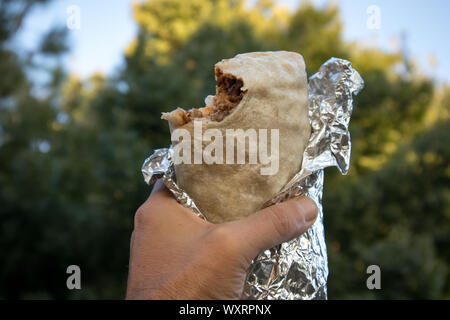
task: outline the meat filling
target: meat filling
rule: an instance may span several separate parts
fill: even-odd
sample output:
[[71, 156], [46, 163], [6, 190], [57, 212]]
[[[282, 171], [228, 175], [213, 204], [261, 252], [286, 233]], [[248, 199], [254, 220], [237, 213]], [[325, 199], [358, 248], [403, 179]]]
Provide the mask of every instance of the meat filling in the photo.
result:
[[243, 85], [243, 81], [230, 74], [225, 74], [217, 67], [215, 71], [216, 81], [216, 95], [209, 101], [205, 107], [201, 108], [193, 108], [187, 111], [182, 109], [178, 109], [170, 113], [163, 114], [162, 118], [170, 121], [180, 126], [190, 122], [194, 119], [199, 118], [207, 118], [213, 121], [220, 122], [233, 111], [233, 110], [241, 101], [245, 93], [242, 89]]
[[217, 68], [215, 73], [217, 81], [216, 91], [216, 95], [213, 99], [213, 109], [210, 115], [211, 120], [220, 122], [228, 115], [230, 114], [233, 108], [237, 106], [243, 97], [244, 93], [241, 89], [243, 85], [243, 80], [238, 79], [231, 75], [224, 75], [221, 70]]

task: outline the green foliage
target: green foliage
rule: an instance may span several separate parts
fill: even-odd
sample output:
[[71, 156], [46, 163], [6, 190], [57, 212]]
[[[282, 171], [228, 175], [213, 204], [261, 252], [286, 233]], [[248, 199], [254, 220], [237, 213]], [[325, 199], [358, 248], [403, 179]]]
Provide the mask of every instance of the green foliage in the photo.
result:
[[[150, 191], [143, 182], [139, 167], [152, 149], [168, 146], [170, 142], [167, 124], [160, 119], [160, 113], [178, 107], [202, 107], [204, 97], [215, 92], [213, 65], [220, 60], [244, 52], [264, 50], [291, 50], [303, 53], [310, 76], [332, 55], [350, 59], [363, 76], [367, 86], [356, 99], [351, 128], [353, 147], [350, 176], [341, 177], [335, 168], [327, 169], [324, 195], [325, 225], [330, 267], [329, 298], [450, 298], [449, 275], [449, 231], [450, 205], [449, 88], [436, 88], [432, 81], [409, 72], [396, 72], [403, 62], [401, 53], [391, 54], [346, 43], [341, 38], [342, 26], [337, 8], [332, 5], [319, 9], [306, 2], [294, 13], [275, 6], [273, 1], [258, 1], [254, 7], [245, 6], [243, 1], [212, 1], [154, 0], [135, 3], [134, 12], [140, 31], [125, 53], [126, 62], [119, 74], [106, 78], [98, 73], [85, 81], [66, 74], [61, 65], [35, 65], [33, 57], [41, 55], [58, 60], [68, 48], [63, 29], [51, 29], [36, 49], [23, 56], [7, 46], [35, 1], [3, 2], [0, 8], [0, 72], [9, 76], [0, 78], [0, 249], [4, 253], [0, 270], [0, 298], [123, 298], [126, 281], [130, 237], [134, 212]], [[82, 270], [82, 290], [74, 292], [65, 289], [66, 266], [78, 264]], [[382, 274], [382, 291], [369, 291], [366, 286], [366, 267], [372, 264], [380, 265]], [[40, 70], [48, 73], [48, 81], [38, 86], [29, 79], [29, 70]]]
[[[448, 128], [450, 120], [437, 124], [414, 138], [412, 142], [403, 146], [399, 150], [382, 169], [360, 177], [351, 181], [339, 177], [339, 188], [326, 185], [324, 206], [326, 210], [325, 223], [327, 227], [327, 239], [329, 246], [331, 275], [329, 289], [331, 297], [367, 297], [391, 299], [396, 298], [401, 299], [410, 298], [419, 299], [442, 298], [448, 295], [448, 264], [449, 250], [450, 184], [449, 164], [450, 152], [448, 145], [450, 134]], [[382, 290], [369, 293], [365, 285], [365, 268], [372, 264], [379, 265], [382, 271]]]

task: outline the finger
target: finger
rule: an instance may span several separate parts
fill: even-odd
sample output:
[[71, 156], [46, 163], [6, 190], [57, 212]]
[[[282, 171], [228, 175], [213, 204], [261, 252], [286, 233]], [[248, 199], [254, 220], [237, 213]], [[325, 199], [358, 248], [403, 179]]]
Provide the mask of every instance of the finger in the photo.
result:
[[172, 193], [169, 191], [162, 180], [163, 179], [158, 179], [155, 183], [149, 197], [148, 198], [146, 202], [152, 201], [152, 202], [161, 200], [162, 199], [170, 199], [175, 200]]
[[161, 207], [165, 207], [169, 205], [174, 205], [172, 204], [177, 203], [173, 195], [166, 187], [162, 179], [158, 179], [153, 186], [152, 190], [149, 196], [143, 204], [139, 207], [138, 212], [149, 211], [149, 208], [154, 206]]
[[132, 231], [130, 239], [130, 255], [133, 250], [134, 240], [134, 231]]
[[260, 252], [273, 247], [284, 242], [291, 240], [299, 236], [307, 230], [314, 222], [317, 216], [318, 210], [314, 201], [307, 197], [301, 197], [268, 207], [244, 219], [235, 222], [233, 228], [238, 238], [249, 245], [250, 251], [255, 250], [248, 253], [252, 255], [252, 258]]
[[162, 179], [158, 179], [155, 183], [152, 190], [150, 195], [155, 194], [159, 192], [163, 192], [166, 188], [164, 182], [163, 183]]
[[210, 223], [194, 214], [191, 210], [184, 207], [177, 201], [172, 193], [165, 185], [162, 179], [158, 179], [155, 183], [152, 191], [149, 197], [141, 207], [138, 211], [145, 212], [156, 212], [163, 213], [159, 216], [170, 217], [168, 216], [176, 217], [180, 219], [184, 218], [184, 223], [188, 223], [190, 221], [202, 225], [210, 225]]

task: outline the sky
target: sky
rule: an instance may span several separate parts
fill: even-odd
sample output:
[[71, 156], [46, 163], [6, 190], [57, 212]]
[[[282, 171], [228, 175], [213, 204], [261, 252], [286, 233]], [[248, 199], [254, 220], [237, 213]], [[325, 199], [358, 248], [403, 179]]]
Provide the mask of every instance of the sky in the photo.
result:
[[70, 72], [85, 78], [96, 71], [108, 74], [112, 73], [122, 62], [124, 50], [133, 39], [137, 31], [137, 27], [133, 19], [131, 0], [54, 0], [47, 5], [41, 6], [37, 5], [26, 20], [16, 40], [17, 45], [27, 48], [33, 48], [39, 40], [41, 35], [52, 26], [58, 25], [67, 26], [68, 22], [75, 21], [70, 17], [74, 17], [74, 11], [68, 11], [73, 4], [79, 8], [79, 28], [73, 25], [69, 32], [69, 42], [71, 46], [71, 51], [65, 61]]
[[[333, 0], [339, 6], [344, 27], [344, 40], [356, 41], [366, 46], [374, 46], [390, 52], [402, 47], [406, 49], [411, 59], [417, 62], [423, 72], [440, 82], [444, 81], [450, 84], [450, 43], [448, 33], [450, 29], [450, 0]], [[131, 7], [133, 0], [56, 0], [45, 6], [36, 6], [26, 21], [16, 40], [18, 45], [30, 48], [36, 45], [40, 35], [54, 25], [67, 25], [68, 20], [74, 22], [74, 11], [67, 11], [74, 4], [79, 10], [79, 25], [69, 30], [72, 51], [65, 61], [70, 72], [78, 75], [84, 78], [95, 72], [110, 74], [119, 67], [123, 59], [123, 52], [136, 34], [137, 30]], [[279, 0], [275, 2], [295, 9], [302, 0]], [[311, 0], [319, 6], [325, 5], [331, 0]]]

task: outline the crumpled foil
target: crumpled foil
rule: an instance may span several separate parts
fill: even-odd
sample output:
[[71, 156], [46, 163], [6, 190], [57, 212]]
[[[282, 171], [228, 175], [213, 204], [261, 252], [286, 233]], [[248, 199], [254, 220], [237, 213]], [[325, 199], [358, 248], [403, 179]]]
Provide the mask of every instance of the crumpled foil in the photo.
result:
[[[358, 94], [365, 84], [358, 73], [348, 61], [333, 57], [321, 66], [318, 72], [309, 78], [309, 114], [312, 131], [310, 139], [303, 156], [302, 168], [280, 192], [261, 207], [266, 207], [298, 196], [305, 195], [313, 199], [319, 208], [317, 219], [311, 228], [298, 238], [261, 253], [253, 260], [248, 272], [242, 299], [285, 299], [296, 300], [327, 299], [327, 289], [328, 265], [323, 222], [322, 193], [323, 195], [324, 168], [336, 165], [342, 174], [347, 174], [349, 168], [351, 147], [350, 135], [348, 127], [353, 108], [353, 94]], [[143, 164], [142, 171], [145, 180], [149, 185], [161, 177], [178, 202], [190, 209], [201, 218], [206, 219], [186, 192], [179, 188], [176, 183], [172, 148], [157, 149]]]

